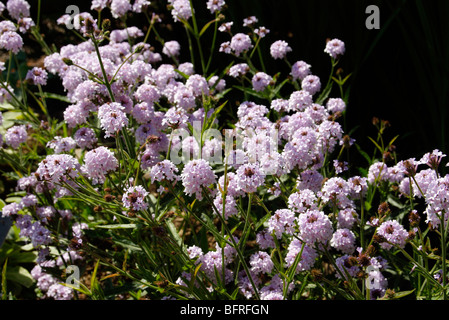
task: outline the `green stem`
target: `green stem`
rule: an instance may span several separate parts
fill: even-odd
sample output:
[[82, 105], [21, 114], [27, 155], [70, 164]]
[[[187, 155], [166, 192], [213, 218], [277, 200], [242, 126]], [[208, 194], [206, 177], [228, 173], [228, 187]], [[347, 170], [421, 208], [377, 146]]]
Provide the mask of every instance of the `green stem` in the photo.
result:
[[104, 80], [104, 83], [106, 86], [112, 102], [115, 102], [115, 98], [112, 91], [110, 83], [108, 79], [107, 74], [105, 70], [104, 65], [102, 61], [101, 55], [99, 51], [98, 44], [97, 40], [96, 40], [93, 35], [91, 38], [93, 43], [94, 43], [95, 50], [98, 57], [99, 62], [102, 72]]

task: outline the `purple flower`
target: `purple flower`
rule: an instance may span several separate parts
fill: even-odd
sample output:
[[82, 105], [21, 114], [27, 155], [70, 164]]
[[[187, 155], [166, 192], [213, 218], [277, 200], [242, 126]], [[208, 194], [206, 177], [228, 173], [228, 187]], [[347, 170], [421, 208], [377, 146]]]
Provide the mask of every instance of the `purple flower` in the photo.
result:
[[207, 5], [207, 9], [209, 9], [211, 13], [214, 13], [222, 10], [223, 6], [225, 5], [225, 1], [223, 0], [208, 0], [206, 4]]
[[317, 198], [315, 194], [312, 190], [306, 189], [301, 190], [293, 193], [289, 196], [288, 201], [288, 207], [296, 213], [304, 213], [308, 210], [312, 209], [313, 210], [317, 209]]
[[[303, 271], [310, 270], [313, 266], [318, 255], [315, 250], [307, 245], [302, 243], [299, 239], [293, 239], [289, 245], [287, 250], [287, 254], [285, 258], [286, 264], [287, 267], [291, 267], [293, 264], [298, 254], [300, 254], [301, 250], [302, 249], [302, 253], [299, 261], [296, 268], [296, 273]], [[303, 250], [302, 247], [304, 245]]]
[[348, 280], [347, 277], [346, 272], [351, 277], [356, 277], [360, 270], [360, 268], [356, 265], [352, 265], [349, 260], [350, 256], [348, 255], [344, 255], [340, 257], [335, 260], [337, 267], [340, 271], [341, 272], [336, 271], [336, 277], [340, 279], [342, 278], [342, 277], [341, 273], [345, 279]]
[[308, 75], [309, 75], [311, 71], [310, 72], [311, 65], [310, 65], [303, 61], [298, 61], [294, 63], [291, 70], [291, 74], [294, 80], [298, 80], [296, 79], [302, 80]]
[[303, 241], [305, 241], [308, 245], [313, 246], [317, 243], [322, 244], [326, 244], [332, 237], [333, 231], [332, 224], [329, 218], [322, 211], [316, 210], [310, 210], [307, 212], [299, 215], [297, 222], [299, 227], [300, 237]]
[[279, 239], [281, 239], [283, 233], [289, 234], [293, 234], [296, 220], [294, 212], [288, 209], [279, 209], [275, 211], [274, 215], [269, 218], [268, 223], [268, 231], [273, 234]]
[[152, 167], [150, 173], [151, 182], [154, 183], [154, 181], [158, 181], [160, 182], [165, 180], [170, 181], [176, 181], [180, 178], [176, 175], [176, 172], [178, 172], [178, 168], [169, 160], [164, 160], [160, 162], [159, 162]]
[[320, 91], [321, 87], [321, 83], [319, 77], [318, 77], [314, 75], [308, 75], [302, 80], [301, 85], [302, 89], [307, 91], [308, 92], [312, 95]]
[[105, 175], [116, 170], [118, 166], [118, 162], [113, 153], [107, 147], [101, 146], [97, 148], [87, 152], [84, 158], [84, 163], [85, 163], [82, 167], [82, 171], [92, 180], [94, 184], [103, 183], [105, 179]]
[[128, 125], [128, 118], [124, 112], [124, 108], [121, 104], [116, 102], [107, 103], [99, 107], [98, 113], [98, 117], [100, 120], [101, 126], [105, 131], [105, 137], [114, 136], [116, 132], [121, 130]]
[[132, 114], [134, 118], [140, 124], [144, 124], [150, 122], [152, 118], [154, 115], [154, 109], [152, 105], [147, 102], [143, 102], [137, 104], [133, 107]]
[[50, 231], [46, 228], [39, 222], [35, 222], [31, 225], [29, 233], [31, 241], [34, 248], [38, 248], [42, 245], [47, 245], [51, 243], [51, 235]]
[[283, 59], [286, 57], [287, 53], [292, 51], [291, 46], [290, 48], [287, 42], [282, 40], [277, 40], [279, 41], [275, 41], [270, 47], [270, 52], [271, 56], [275, 59]]
[[142, 102], [146, 102], [152, 107], [153, 103], [158, 102], [161, 96], [160, 90], [156, 87], [150, 84], [143, 84], [139, 86], [134, 94], [134, 96], [138, 101]]
[[200, 97], [203, 95], [209, 95], [209, 86], [207, 81], [203, 76], [196, 74], [194, 74], [189, 77], [186, 82], [185, 86], [192, 91], [192, 92], [196, 97]]
[[312, 96], [309, 92], [304, 90], [299, 90], [301, 91], [296, 91], [291, 94], [289, 100], [289, 110], [298, 111], [303, 111], [308, 107], [312, 105], [313, 101]]
[[262, 174], [258, 166], [254, 164], [244, 164], [238, 168], [237, 173], [236, 171], [238, 181], [238, 185], [244, 192], [249, 193], [253, 193], [257, 191], [257, 188], [263, 184], [265, 180], [265, 175]]
[[33, 194], [29, 194], [25, 196], [24, 196], [21, 201], [20, 205], [23, 207], [31, 207], [36, 206], [38, 202], [38, 198]]
[[118, 18], [125, 15], [127, 12], [132, 10], [132, 7], [129, 0], [112, 0], [110, 6], [112, 15], [114, 18]]
[[261, 38], [264, 38], [269, 32], [270, 34], [270, 30], [263, 26], [260, 27], [255, 29], [254, 32], [257, 35]]
[[241, 63], [239, 64], [234, 65], [229, 69], [228, 73], [230, 76], [235, 78], [240, 77], [246, 74], [250, 70], [249, 66], [245, 63]]
[[18, 27], [20, 32], [25, 33], [32, 27], [36, 25], [35, 24], [33, 20], [31, 18], [27, 17], [23, 17], [18, 20]]
[[[233, 196], [227, 195], [224, 202], [224, 218], [227, 220], [230, 216], [237, 215], [238, 211], [236, 201]], [[220, 192], [214, 200], [214, 204], [217, 209], [220, 216], [222, 216], [223, 206], [223, 198]], [[216, 213], [214, 209], [214, 214]]]
[[173, 41], [169, 41], [165, 42], [162, 50], [163, 54], [167, 55], [169, 57], [175, 57], [179, 56], [181, 47], [180, 46], [179, 42], [178, 42], [174, 40]]
[[4, 206], [2, 209], [2, 217], [11, 217], [16, 216], [21, 209], [22, 209], [22, 205], [14, 202]]
[[395, 220], [385, 221], [379, 226], [377, 230], [377, 234], [387, 241], [381, 241], [380, 246], [384, 249], [390, 250], [395, 244], [401, 248], [404, 248], [408, 237], [408, 233], [403, 226], [399, 224], [399, 222]]
[[67, 177], [73, 178], [77, 178], [80, 168], [78, 161], [72, 156], [67, 154], [55, 154], [53, 155], [48, 155], [44, 160], [40, 162], [37, 169], [35, 173], [41, 181], [45, 181], [53, 183], [59, 183], [68, 180]]
[[46, 294], [49, 297], [54, 299], [55, 300], [72, 300], [73, 298], [73, 289], [58, 283], [55, 283], [50, 286]]
[[8, 129], [4, 136], [5, 140], [5, 143], [10, 146], [14, 149], [17, 149], [20, 145], [22, 143], [26, 142], [28, 136], [27, 132], [26, 127], [25, 125], [21, 125], [17, 126], [14, 126]]
[[358, 219], [358, 215], [356, 211], [351, 208], [347, 208], [342, 210], [341, 209], [338, 213], [337, 218], [337, 227], [342, 229], [345, 228], [349, 229], [353, 227], [354, 223], [356, 223]]
[[250, 256], [250, 258], [249, 263], [251, 267], [250, 271], [254, 273], [255, 274], [265, 273], [267, 274], [271, 272], [274, 266], [274, 265], [268, 253], [267, 253], [263, 251], [258, 251]]
[[46, 85], [47, 81], [47, 72], [43, 69], [38, 67], [34, 67], [34, 68], [28, 71], [26, 76], [26, 80], [30, 80], [33, 84], [38, 85]]
[[298, 190], [307, 189], [309, 189], [316, 193], [317, 192], [321, 190], [322, 184], [324, 177], [318, 171], [314, 170], [306, 170], [301, 172], [299, 177], [298, 177], [296, 182], [296, 186]]
[[328, 53], [333, 59], [337, 59], [338, 57], [343, 55], [345, 52], [345, 46], [344, 42], [338, 39], [334, 39], [327, 42], [324, 52]]
[[8, 0], [6, 6], [7, 9], [9, 14], [13, 19], [18, 20], [22, 17], [29, 17], [30, 15], [30, 6], [28, 2], [24, 0]]
[[203, 159], [196, 159], [188, 162], [185, 166], [181, 174], [182, 183], [185, 189], [185, 193], [189, 195], [195, 195], [198, 200], [202, 200], [203, 196], [202, 195], [203, 188], [207, 188], [211, 184], [215, 183], [216, 177], [211, 167], [207, 161]]
[[327, 101], [326, 106], [327, 110], [331, 113], [342, 112], [346, 109], [346, 105], [344, 101], [340, 98], [331, 98]]
[[268, 230], [269, 229], [264, 229], [264, 230], [256, 234], [256, 241], [261, 249], [275, 248], [276, 245], [275, 244], [273, 237]]
[[95, 132], [93, 129], [86, 127], [82, 127], [75, 132], [74, 139], [76, 143], [79, 147], [83, 149], [87, 148], [88, 149], [92, 149], [97, 142], [97, 140]]
[[252, 85], [254, 90], [258, 92], [264, 91], [273, 80], [273, 78], [267, 74], [263, 72], [257, 72], [252, 78]]
[[174, 0], [172, 3], [173, 8], [171, 12], [173, 17], [174, 21], [179, 21], [180, 19], [184, 20], [188, 20], [192, 15], [192, 9], [191, 9], [189, 0]]
[[254, 16], [249, 16], [251, 17], [244, 18], [243, 21], [243, 26], [246, 27], [251, 27], [258, 22], [258, 19]]
[[245, 34], [241, 33], [237, 33], [237, 34], [233, 36], [230, 43], [230, 47], [234, 52], [236, 56], [240, 56], [241, 54], [242, 53], [250, 49], [252, 46], [251, 40], [249, 36]]
[[69, 137], [65, 137], [65, 138], [58, 136], [57, 136], [52, 140], [47, 143], [47, 147], [53, 149], [55, 154], [59, 154], [65, 152], [69, 152], [73, 149], [75, 148], [76, 144], [75, 140], [73, 138]]
[[129, 187], [125, 193], [124, 194], [122, 198], [123, 205], [127, 208], [133, 211], [137, 211], [146, 210], [148, 207], [148, 203], [145, 202], [145, 197], [149, 194], [143, 187], [139, 185], [140, 186], [135, 186]]
[[353, 232], [348, 229], [338, 229], [334, 233], [330, 242], [331, 246], [345, 254], [351, 254], [354, 252], [355, 248], [355, 236]]
[[332, 177], [324, 183], [322, 190], [322, 197], [321, 197], [324, 202], [338, 206], [341, 209], [352, 207], [352, 201], [348, 198], [349, 194], [349, 189], [348, 184], [343, 178], [337, 177]]
[[9, 50], [16, 54], [22, 49], [23, 45], [23, 40], [22, 38], [18, 33], [10, 31], [7, 31], [0, 36], [0, 48], [2, 48], [9, 51]]

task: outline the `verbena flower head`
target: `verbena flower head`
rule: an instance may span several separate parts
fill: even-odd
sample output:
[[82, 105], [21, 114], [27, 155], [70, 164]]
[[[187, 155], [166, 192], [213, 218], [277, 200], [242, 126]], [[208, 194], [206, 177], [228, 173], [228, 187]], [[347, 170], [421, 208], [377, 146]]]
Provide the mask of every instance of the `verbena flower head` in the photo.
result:
[[340, 98], [331, 98], [327, 101], [326, 106], [327, 110], [331, 113], [343, 112], [346, 108], [346, 105], [344, 101]]
[[[229, 195], [226, 196], [224, 202], [221, 192], [220, 194], [219, 192], [214, 200], [214, 204], [220, 215], [223, 216], [223, 207], [224, 209], [224, 217], [226, 220], [231, 216], [237, 215], [238, 211], [236, 202], [235, 198]], [[218, 213], [217, 212], [216, 213], [214, 209], [214, 214]]]
[[337, 227], [342, 229], [346, 228], [347, 229], [351, 229], [358, 220], [358, 215], [356, 211], [352, 208], [345, 208], [347, 209], [339, 210], [337, 217]]
[[52, 140], [47, 143], [47, 147], [53, 149], [55, 154], [57, 154], [65, 152], [69, 152], [75, 148], [76, 147], [76, 143], [74, 139], [70, 137], [63, 137], [57, 136]]
[[444, 220], [444, 225], [446, 227], [449, 216], [449, 175], [446, 175], [429, 183], [425, 196], [426, 198], [426, 206], [425, 213], [427, 216], [426, 223], [430, 223], [433, 228], [437, 228], [441, 225], [441, 221]]
[[236, 64], [231, 67], [228, 72], [228, 73], [230, 76], [235, 78], [243, 76], [248, 73], [250, 69], [249, 66], [245, 63], [239, 63], [241, 64]]
[[289, 100], [289, 109], [295, 111], [304, 111], [308, 106], [312, 105], [313, 101], [312, 95], [307, 91], [303, 90], [299, 90], [301, 91], [296, 91], [291, 94]]
[[145, 197], [149, 194], [145, 189], [143, 186], [137, 185], [139, 186], [133, 186], [128, 188], [126, 192], [123, 194], [122, 201], [124, 206], [129, 209], [136, 212], [138, 211], [145, 210], [148, 208], [148, 204], [145, 199]]
[[128, 125], [128, 118], [124, 112], [124, 108], [121, 104], [116, 102], [107, 103], [99, 107], [98, 116], [100, 120], [101, 126], [105, 131], [105, 137], [115, 136], [116, 132], [121, 130]]
[[105, 176], [109, 173], [115, 171], [118, 167], [118, 161], [115, 157], [112, 151], [107, 148], [103, 146], [97, 148], [89, 151], [85, 155], [84, 160], [84, 164], [81, 169], [92, 181], [94, 184], [101, 183], [105, 182]]
[[22, 143], [26, 142], [28, 136], [27, 132], [26, 127], [25, 125], [17, 125], [19, 126], [14, 126], [8, 129], [5, 134], [4, 139], [5, 137], [5, 143], [10, 146], [14, 149], [17, 149], [20, 145]]
[[223, 0], [208, 0], [206, 4], [207, 8], [208, 9], [209, 9], [211, 13], [214, 13], [222, 10], [223, 6], [225, 5], [225, 1]]
[[153, 184], [155, 180], [156, 181], [160, 182], [165, 180], [168, 181], [175, 181], [179, 179], [179, 177], [175, 174], [178, 172], [178, 168], [169, 160], [164, 160], [160, 162], [159, 162], [151, 168], [150, 175], [150, 177]]
[[249, 265], [250, 263], [251, 269], [249, 270], [255, 274], [265, 273], [266, 274], [270, 274], [273, 269], [274, 265], [269, 254], [263, 251], [258, 251], [250, 256]]
[[186, 82], [185, 86], [192, 91], [192, 93], [197, 97], [201, 97], [202, 95], [206, 95], [205, 96], [209, 95], [209, 86], [207, 81], [203, 76], [196, 74], [194, 74], [189, 77]]
[[178, 41], [172, 40], [174, 41], [169, 41], [165, 42], [163, 47], [162, 52], [169, 57], [175, 57], [179, 56], [181, 47]]
[[301, 83], [302, 89], [307, 91], [308, 92], [312, 95], [320, 91], [321, 87], [321, 83], [319, 77], [318, 77], [314, 75], [307, 75], [302, 81]]
[[238, 185], [240, 189], [247, 193], [252, 193], [257, 191], [257, 188], [263, 184], [265, 180], [265, 175], [262, 174], [258, 166], [254, 164], [244, 164], [238, 168], [236, 173], [237, 177]]
[[202, 159], [196, 159], [188, 162], [185, 166], [181, 174], [182, 183], [185, 189], [185, 193], [189, 195], [194, 195], [198, 200], [202, 200], [203, 196], [202, 193], [203, 189], [216, 182], [216, 177], [210, 165], [206, 160]]
[[315, 244], [325, 244], [332, 239], [333, 231], [332, 224], [327, 215], [325, 215], [322, 211], [316, 210], [310, 210], [305, 213], [298, 215], [297, 222], [299, 229], [300, 234], [300, 238], [304, 241], [310, 246], [315, 246]]
[[325, 52], [330, 55], [333, 59], [336, 59], [341, 56], [345, 53], [345, 46], [344, 42], [338, 39], [331, 39], [333, 40], [328, 41], [325, 48], [324, 52]]
[[23, 45], [23, 40], [21, 36], [17, 33], [12, 31], [8, 31], [1, 34], [0, 39], [0, 48], [2, 48], [9, 51], [9, 50], [16, 54], [22, 49]]
[[315, 262], [318, 257], [318, 253], [311, 247], [306, 244], [304, 244], [299, 240], [295, 238], [290, 243], [287, 250], [287, 254], [285, 258], [286, 264], [287, 267], [291, 267], [295, 261], [296, 258], [300, 253], [302, 249], [301, 257], [297, 265], [296, 269], [296, 273], [303, 271], [309, 270], [314, 266]]
[[292, 65], [291, 74], [294, 80], [302, 80], [311, 73], [311, 65], [310, 65], [303, 61], [297, 61]]
[[288, 209], [279, 209], [275, 211], [274, 215], [269, 218], [268, 223], [268, 230], [270, 234], [274, 234], [278, 239], [282, 238], [283, 233], [291, 235], [296, 231], [294, 230], [296, 218], [294, 212]]
[[408, 233], [402, 225], [397, 221], [393, 220], [383, 222], [378, 228], [377, 231], [377, 235], [381, 236], [385, 241], [380, 242], [380, 246], [384, 249], [391, 249], [395, 245], [399, 246], [400, 248], [404, 248], [408, 237]]
[[118, 18], [125, 15], [127, 12], [132, 10], [132, 7], [129, 0], [111, 0], [110, 6], [112, 15], [114, 18]]
[[46, 85], [47, 81], [47, 72], [43, 69], [38, 67], [34, 67], [34, 68], [28, 71], [26, 76], [26, 80], [30, 80], [33, 84], [38, 85]]
[[333, 235], [331, 240], [330, 243], [331, 246], [345, 254], [351, 254], [354, 252], [355, 248], [355, 241], [356, 241], [354, 233], [351, 230], [347, 229], [337, 229]]
[[289, 196], [288, 201], [288, 207], [292, 210], [297, 213], [304, 213], [308, 210], [313, 209], [317, 209], [317, 198], [315, 194], [312, 190], [306, 189], [301, 190], [293, 193]]
[[232, 49], [236, 56], [239, 56], [244, 52], [252, 48], [251, 38], [247, 35], [242, 33], [238, 33], [232, 37], [230, 44], [230, 48]]
[[96, 144], [98, 140], [97, 138], [94, 130], [90, 128], [86, 127], [82, 127], [76, 131], [74, 137], [74, 139], [76, 143], [79, 147], [83, 149], [87, 148], [88, 149], [92, 149]]
[[30, 15], [30, 5], [27, 1], [23, 0], [8, 0], [6, 4], [6, 8], [7, 8], [9, 14], [13, 19], [18, 20], [22, 17], [29, 17]]
[[287, 53], [292, 51], [291, 47], [289, 46], [287, 42], [282, 40], [277, 40], [279, 41], [275, 41], [270, 47], [270, 52], [271, 56], [275, 59], [283, 59], [286, 57]]
[[73, 156], [66, 154], [55, 154], [53, 155], [48, 155], [45, 159], [40, 162], [36, 171], [36, 176], [38, 176], [41, 181], [45, 181], [54, 183], [58, 183], [67, 179], [66, 177], [75, 178], [79, 175], [80, 166], [77, 160]]
[[272, 77], [267, 74], [263, 72], [257, 72], [252, 78], [252, 84], [253, 88], [256, 92], [260, 92], [266, 89], [273, 79]]
[[171, 13], [175, 22], [180, 20], [178, 19], [187, 20], [192, 16], [192, 9], [191, 9], [189, 0], [174, 0], [172, 3], [173, 8]]

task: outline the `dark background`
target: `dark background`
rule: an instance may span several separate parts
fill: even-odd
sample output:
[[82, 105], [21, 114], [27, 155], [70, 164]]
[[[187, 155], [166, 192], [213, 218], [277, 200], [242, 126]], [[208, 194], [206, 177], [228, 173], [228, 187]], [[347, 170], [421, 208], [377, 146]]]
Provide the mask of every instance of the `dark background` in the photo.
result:
[[[373, 146], [367, 139], [367, 135], [376, 136], [371, 121], [373, 116], [390, 121], [392, 126], [387, 132], [387, 138], [400, 135], [396, 143], [399, 158], [417, 157], [436, 148], [448, 152], [447, 138], [449, 77], [449, 1], [393, 0], [331, 0], [227, 0], [226, 21], [234, 21], [233, 32], [248, 32], [242, 26], [243, 18], [254, 15], [259, 19], [258, 26], [264, 26], [272, 31], [261, 44], [265, 57], [265, 62], [268, 72], [272, 74], [281, 71], [285, 76], [289, 71], [283, 63], [269, 57], [269, 45], [279, 39], [287, 41], [293, 50], [288, 56], [290, 61], [304, 60], [312, 65], [312, 72], [326, 82], [330, 71], [329, 57], [323, 52], [327, 38], [339, 38], [346, 43], [346, 53], [339, 64], [345, 74], [353, 73], [348, 83], [351, 88], [346, 118], [346, 131], [355, 130], [352, 136], [369, 152]], [[69, 4], [78, 4], [81, 10], [89, 11], [90, 1], [43, 0], [42, 19], [56, 19], [64, 13]], [[178, 40], [183, 46], [184, 58], [188, 59], [187, 41], [181, 23], [174, 23], [169, 13], [162, 16], [164, 22], [159, 28], [162, 35], [167, 35], [166, 40]], [[380, 30], [368, 30], [364, 25], [369, 14], [364, 12], [368, 5], [377, 5], [380, 10]], [[206, 9], [205, 0], [193, 0], [200, 26], [213, 17]], [[136, 25], [146, 31], [147, 21], [136, 15], [128, 20], [129, 25]], [[218, 54], [214, 61], [218, 67], [229, 62], [224, 54]], [[50, 41], [60, 45], [67, 39], [50, 33]], [[164, 9], [166, 2], [154, 0], [153, 4], [158, 10]], [[219, 33], [219, 41], [229, 41], [229, 36]], [[210, 45], [206, 36], [202, 40], [206, 48]], [[158, 43], [150, 42], [159, 50]], [[337, 96], [338, 92], [334, 91], [332, 95]], [[41, 30], [45, 32], [45, 24]]]

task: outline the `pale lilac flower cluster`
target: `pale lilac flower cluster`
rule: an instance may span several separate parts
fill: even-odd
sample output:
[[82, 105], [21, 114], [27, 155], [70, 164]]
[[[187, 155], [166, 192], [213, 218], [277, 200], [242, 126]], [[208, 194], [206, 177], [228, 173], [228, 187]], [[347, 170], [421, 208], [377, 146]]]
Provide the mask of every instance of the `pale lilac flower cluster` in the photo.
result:
[[113, 172], [118, 168], [118, 160], [115, 158], [114, 153], [104, 146], [101, 146], [97, 148], [89, 151], [85, 154], [84, 159], [84, 164], [81, 168], [82, 172], [90, 178], [94, 184], [101, 183], [105, 182], [105, 177], [108, 173]]
[[34, 67], [34, 68], [28, 71], [25, 79], [28, 80], [30, 80], [32, 84], [39, 85], [46, 85], [48, 76], [47, 71], [43, 69], [38, 67]]
[[165, 180], [168, 181], [176, 181], [180, 178], [175, 174], [178, 172], [178, 168], [169, 160], [162, 160], [164, 161], [159, 162], [152, 167], [150, 171], [150, 177], [153, 184], [155, 180], [156, 181], [160, 182]]
[[303, 271], [309, 270], [314, 266], [315, 262], [318, 257], [318, 254], [315, 249], [297, 239], [293, 239], [290, 243], [287, 250], [287, 254], [285, 259], [287, 267], [291, 267], [295, 261], [296, 257], [301, 253], [300, 259], [297, 265], [296, 269], [296, 273]]
[[345, 46], [344, 42], [338, 39], [333, 39], [328, 42], [327, 43], [324, 51], [328, 54], [334, 59], [336, 59], [341, 56], [345, 53]]
[[208, 188], [212, 184], [216, 183], [216, 176], [208, 162], [203, 159], [198, 159], [196, 160], [192, 160], [186, 164], [181, 174], [182, 183], [185, 189], [185, 193], [189, 195], [194, 195], [198, 200], [202, 200], [203, 196], [203, 188]]
[[135, 186], [129, 187], [123, 195], [122, 200], [124, 206], [132, 211], [136, 212], [138, 211], [145, 210], [148, 208], [148, 204], [145, 199], [145, 197], [149, 194], [145, 189], [143, 186], [137, 185], [139, 186]]
[[283, 59], [286, 57], [287, 53], [292, 51], [291, 47], [289, 46], [287, 42], [282, 40], [277, 40], [279, 41], [275, 41], [270, 47], [270, 52], [271, 56], [275, 59]]
[[27, 129], [25, 125], [19, 125], [11, 127], [7, 130], [4, 137], [5, 141], [6, 144], [10, 146], [14, 149], [17, 149], [22, 143], [26, 142], [26, 141], [28, 137]]
[[307, 244], [313, 247], [319, 244], [326, 245], [331, 239], [333, 235], [333, 229], [332, 224], [328, 216], [324, 212], [317, 210], [310, 210], [303, 214], [300, 214], [297, 220], [298, 227], [300, 236], [303, 241]]
[[76, 146], [76, 142], [73, 138], [69, 137], [65, 137], [55, 136], [53, 140], [52, 140], [47, 143], [47, 147], [54, 150], [54, 153], [57, 154], [65, 152], [69, 152], [75, 148]]
[[404, 249], [408, 237], [408, 233], [402, 225], [398, 221], [394, 220], [390, 220], [382, 223], [377, 229], [377, 234], [383, 238], [380, 244], [381, 247], [385, 249], [391, 249], [394, 245]]

